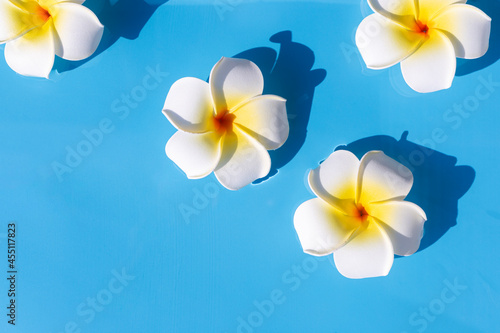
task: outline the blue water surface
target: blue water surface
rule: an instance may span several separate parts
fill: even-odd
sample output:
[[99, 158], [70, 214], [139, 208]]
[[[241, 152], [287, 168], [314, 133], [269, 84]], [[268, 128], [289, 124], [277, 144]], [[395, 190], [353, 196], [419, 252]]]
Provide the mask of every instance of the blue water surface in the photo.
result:
[[[1, 59], [0, 158], [0, 331], [23, 333], [109, 333], [164, 332], [195, 333], [312, 332], [323, 333], [500, 332], [500, 270], [497, 259], [500, 251], [499, 164], [500, 46], [499, 42], [500, 2], [496, 0], [470, 1], [493, 17], [491, 47], [485, 58], [458, 62], [457, 75], [450, 90], [420, 95], [406, 86], [398, 66], [380, 71], [367, 70], [352, 40], [357, 26], [370, 11], [364, 0], [268, 1], [205, 0], [89, 0], [84, 4], [95, 11], [107, 29], [100, 47], [92, 58], [78, 63], [57, 60], [50, 80], [27, 78], [14, 73]], [[409, 167], [415, 175], [415, 184], [408, 198], [426, 210], [428, 217], [420, 251], [409, 257], [397, 258], [388, 277], [352, 281], [339, 274], [330, 257], [318, 258], [304, 254], [293, 226], [293, 213], [301, 203], [314, 197], [306, 183], [306, 174], [336, 149], [348, 149], [359, 156], [377, 148]], [[284, 147], [271, 153], [273, 164], [271, 175], [235, 193], [224, 189], [213, 176], [191, 181], [166, 157], [163, 147], [176, 130], [160, 112], [170, 86], [181, 77], [191, 76], [206, 79], [213, 65], [223, 56], [247, 58], [257, 63], [266, 77], [265, 92], [286, 97], [292, 135]], [[7, 224], [16, 223], [16, 326], [8, 323]]]

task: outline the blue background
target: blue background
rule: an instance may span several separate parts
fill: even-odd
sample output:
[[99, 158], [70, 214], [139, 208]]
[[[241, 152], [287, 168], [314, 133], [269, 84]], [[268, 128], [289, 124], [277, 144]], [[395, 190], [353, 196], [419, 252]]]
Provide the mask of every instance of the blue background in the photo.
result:
[[[307, 332], [330, 333], [373, 332], [499, 332], [500, 272], [498, 262], [500, 227], [498, 155], [500, 86], [499, 0], [470, 1], [493, 17], [492, 44], [486, 56], [478, 60], [458, 61], [457, 77], [449, 90], [422, 95], [405, 86], [399, 67], [378, 71], [366, 70], [352, 39], [362, 18], [370, 13], [364, 0], [312, 1], [147, 0], [87, 1], [85, 5], [94, 10], [107, 29], [99, 50], [90, 60], [74, 63], [58, 60], [50, 81], [17, 76], [1, 59], [0, 166], [0, 288], [1, 332], [106, 332]], [[303, 253], [293, 226], [293, 213], [302, 202], [314, 197], [305, 182], [307, 172], [342, 144], [358, 155], [379, 148], [414, 171], [415, 185], [408, 199], [424, 207], [429, 217], [420, 251], [409, 257], [396, 259], [388, 277], [352, 281], [340, 275], [329, 257], [315, 258]], [[256, 61], [266, 77], [266, 93], [277, 93], [287, 98], [291, 130], [290, 143], [272, 154], [273, 170], [270, 178], [234, 193], [223, 188], [213, 176], [191, 181], [166, 157], [163, 147], [176, 130], [160, 112], [171, 84], [186, 75], [206, 79], [213, 65], [223, 56], [237, 55]], [[6, 241], [7, 224], [13, 220], [17, 226], [17, 325], [7, 325]], [[94, 132], [94, 145], [85, 137]], [[68, 157], [79, 150], [85, 154]]]

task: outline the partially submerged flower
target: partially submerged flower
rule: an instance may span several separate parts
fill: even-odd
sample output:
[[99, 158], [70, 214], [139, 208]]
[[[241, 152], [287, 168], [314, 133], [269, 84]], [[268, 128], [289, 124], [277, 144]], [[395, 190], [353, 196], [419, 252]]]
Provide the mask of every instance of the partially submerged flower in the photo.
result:
[[417, 92], [426, 93], [449, 88], [454, 78], [456, 69], [456, 57], [468, 59], [478, 58], [484, 55], [488, 49], [491, 26], [491, 18], [477, 8], [466, 4], [466, 0], [367, 0], [370, 6], [376, 13], [365, 18], [358, 27], [356, 34], [356, 43], [368, 68], [381, 69], [400, 63], [403, 76], [408, 85]]
[[212, 69], [208, 83], [199, 79], [190, 77], [182, 78], [173, 84], [166, 98], [163, 113], [178, 130], [170, 139], [166, 146], [166, 154], [173, 161], [192, 179], [202, 178], [213, 172], [222, 185], [231, 190], [237, 190], [268, 174], [272, 165], [268, 151], [281, 147], [288, 137], [289, 131], [286, 109], [286, 102], [283, 98], [272, 95], [262, 95], [264, 85], [262, 73], [254, 63], [245, 59], [222, 58]]
[[86, 0], [0, 0], [0, 43], [6, 43], [5, 50], [6, 62], [13, 70], [22, 75], [48, 78], [50, 72], [53, 66], [55, 55], [68, 60], [81, 60], [87, 58], [95, 52], [103, 34], [103, 27], [93, 12], [89, 9], [81, 5]]
[[419, 247], [426, 215], [420, 207], [404, 200], [413, 185], [413, 175], [409, 169], [379, 151], [371, 151], [364, 155], [361, 161], [349, 151], [340, 150], [331, 154], [318, 168], [311, 171], [308, 178], [310, 187], [319, 198], [312, 199], [299, 206], [294, 216], [294, 225], [305, 253], [317, 256], [327, 255], [333, 253], [335, 264], [340, 273], [349, 278], [361, 278], [383, 276], [388, 274], [393, 264], [394, 254], [405, 256], [415, 253]]

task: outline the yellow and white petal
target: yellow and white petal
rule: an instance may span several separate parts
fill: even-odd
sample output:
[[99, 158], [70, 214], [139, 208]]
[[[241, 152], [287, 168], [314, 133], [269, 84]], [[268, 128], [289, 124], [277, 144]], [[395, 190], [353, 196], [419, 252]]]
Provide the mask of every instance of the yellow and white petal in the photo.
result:
[[401, 63], [401, 68], [404, 79], [409, 86], [414, 90], [421, 93], [427, 93], [447, 89], [451, 86], [456, 70], [456, 57], [454, 47], [450, 40], [441, 32], [437, 30], [429, 30], [430, 37], [426, 42], [421, 45], [417, 51]]
[[64, 59], [77, 61], [87, 58], [95, 52], [102, 38], [104, 28], [94, 13], [89, 9], [76, 3], [68, 2], [54, 4], [50, 9], [51, 13], [60, 43], [57, 43], [56, 54]]
[[381, 69], [389, 67], [400, 62], [412, 54], [424, 40], [424, 35], [408, 30], [377, 14], [372, 14], [364, 19], [358, 27], [355, 38], [357, 46], [368, 68], [377, 69]]
[[245, 103], [237, 108], [233, 113], [235, 116], [234, 123], [260, 142], [267, 150], [273, 150], [282, 146], [288, 138], [289, 132], [289, 126], [286, 108], [286, 100], [280, 97], [272, 95], [259, 95], [249, 100]]
[[482, 11], [474, 6], [460, 4], [447, 7], [433, 20], [433, 28], [442, 30], [447, 34], [452, 34], [451, 42], [454, 44], [456, 56], [461, 58], [472, 59], [481, 57], [487, 52], [489, 44], [491, 25], [491, 18]]
[[468, 0], [414, 0], [418, 3], [417, 10], [417, 16], [421, 21], [426, 22], [430, 20], [437, 15], [443, 10], [447, 7], [456, 4], [465, 4]]
[[39, 4], [44, 7], [47, 8], [49, 8], [55, 4], [63, 2], [67, 2], [71, 3], [82, 4], [86, 1], [84, 0], [38, 0]]
[[232, 111], [237, 105], [255, 96], [262, 94], [264, 86], [263, 76], [259, 68], [252, 62], [248, 60], [223, 57], [213, 68], [211, 72], [209, 81], [214, 104], [216, 110], [216, 114], [224, 113], [228, 111]]
[[188, 178], [192, 179], [203, 178], [212, 172], [216, 167], [220, 160], [221, 148], [221, 137], [214, 132], [209, 132], [198, 134], [189, 133], [178, 131], [168, 141], [165, 148], [167, 156], [180, 168], [185, 172]]
[[4, 43], [12, 39], [16, 38], [34, 27], [30, 15], [19, 7], [14, 5], [10, 0], [0, 0], [0, 43]]
[[334, 252], [334, 261], [337, 268], [342, 275], [348, 278], [355, 279], [384, 276], [388, 274], [392, 266], [394, 258], [394, 250], [390, 238], [383, 229], [375, 222], [369, 219], [367, 228], [358, 234], [342, 247]]
[[32, 30], [20, 37], [7, 43], [5, 47], [5, 58], [7, 63], [13, 70], [22, 75], [48, 78], [53, 65], [55, 56], [54, 45], [53, 24], [49, 21], [41, 27]]
[[395, 254], [403, 256], [407, 256], [413, 254], [418, 250], [423, 233], [424, 222], [426, 221], [426, 214], [420, 207], [410, 202], [404, 201], [386, 201], [388, 202], [370, 204], [366, 208], [369, 215], [381, 221], [379, 224], [384, 227], [385, 230], [392, 242]]
[[213, 116], [214, 112], [208, 83], [199, 79], [190, 77], [186, 77], [178, 80], [172, 85], [166, 98], [163, 109], [163, 113], [176, 128], [186, 132], [201, 133], [214, 129]]
[[308, 177], [309, 185], [314, 193], [320, 198], [339, 209], [348, 215], [352, 215], [352, 208], [355, 208], [354, 203], [357, 179], [360, 162], [354, 154], [345, 150], [338, 150], [331, 154], [318, 168], [311, 170]]
[[350, 239], [353, 234], [360, 226], [356, 219], [345, 215], [322, 200], [316, 198], [305, 202], [299, 206], [294, 215], [294, 225], [305, 254], [306, 253], [317, 256], [327, 255], [341, 247]]
[[223, 139], [223, 144], [221, 160], [215, 171], [215, 175], [221, 184], [228, 189], [233, 190], [238, 190], [256, 180], [265, 176], [269, 173], [271, 165], [271, 160], [268, 152], [258, 141], [238, 128], [233, 128], [233, 131], [226, 133]]
[[368, 0], [369, 5], [373, 11], [402, 26], [408, 27], [412, 27], [415, 21], [416, 17], [416, 13], [415, 0]]
[[361, 160], [357, 181], [356, 194], [356, 202], [365, 206], [370, 203], [395, 199], [404, 199], [410, 191], [413, 184], [413, 176], [410, 170], [393, 159], [387, 156], [382, 151], [371, 151], [364, 155]]

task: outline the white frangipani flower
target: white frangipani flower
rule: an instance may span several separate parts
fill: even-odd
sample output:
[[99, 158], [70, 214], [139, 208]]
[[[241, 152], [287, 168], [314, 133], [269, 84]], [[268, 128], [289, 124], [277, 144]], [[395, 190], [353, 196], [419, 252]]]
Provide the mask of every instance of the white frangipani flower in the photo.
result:
[[413, 175], [409, 169], [379, 151], [371, 151], [364, 155], [361, 161], [349, 151], [340, 150], [331, 154], [320, 166], [309, 173], [308, 181], [311, 188], [318, 198], [312, 199], [299, 206], [294, 215], [294, 225], [305, 253], [317, 256], [327, 255], [333, 253], [335, 264], [340, 273], [349, 278], [362, 278], [384, 276], [388, 274], [393, 264], [394, 254], [405, 256], [415, 253], [419, 247], [426, 215], [420, 207], [404, 200], [413, 185]]
[[268, 151], [281, 147], [288, 137], [289, 127], [286, 110], [286, 102], [283, 98], [272, 95], [262, 95], [264, 84], [262, 73], [254, 63], [248, 60], [223, 57], [212, 69], [208, 83], [199, 79], [190, 77], [183, 78], [175, 82], [170, 89], [165, 102], [163, 113], [178, 130], [170, 139], [166, 146], [166, 154], [173, 161], [192, 179], [202, 178], [213, 172], [222, 185], [231, 190], [237, 190], [268, 174], [272, 165]]
[[375, 69], [382, 69], [400, 63], [403, 76], [407, 84], [417, 92], [426, 93], [449, 88], [454, 78], [456, 69], [456, 57], [468, 59], [478, 58], [484, 55], [488, 49], [491, 26], [491, 18], [477, 8], [466, 4], [466, 0], [368, 0], [368, 3], [375, 13], [365, 18], [358, 27], [356, 34], [356, 43], [368, 68]]
[[53, 66], [55, 55], [68, 60], [82, 60], [93, 54], [100, 42], [103, 32], [103, 27], [93, 12], [87, 8], [81, 5], [85, 0], [0, 0], [0, 43], [6, 43], [5, 50], [5, 58], [7, 63], [13, 70], [22, 75], [48, 78], [50, 72]]

